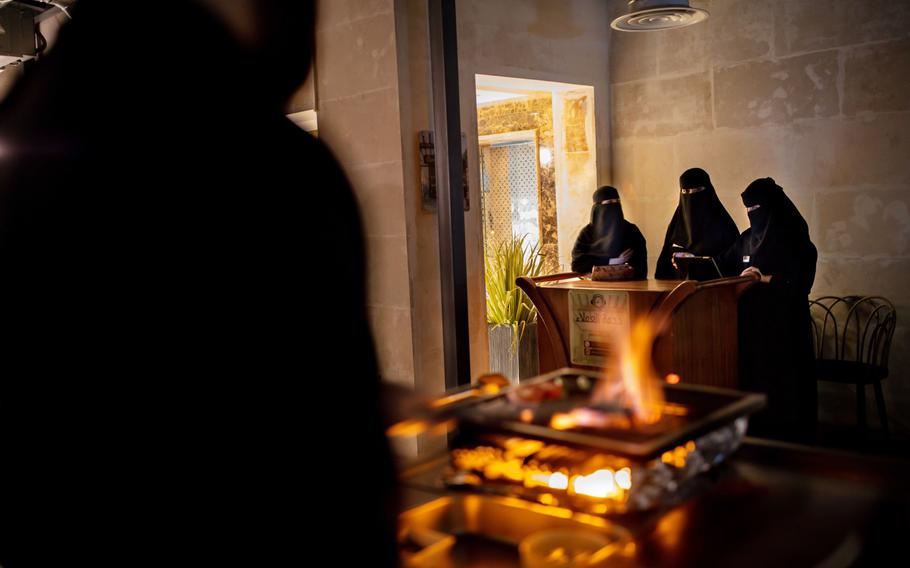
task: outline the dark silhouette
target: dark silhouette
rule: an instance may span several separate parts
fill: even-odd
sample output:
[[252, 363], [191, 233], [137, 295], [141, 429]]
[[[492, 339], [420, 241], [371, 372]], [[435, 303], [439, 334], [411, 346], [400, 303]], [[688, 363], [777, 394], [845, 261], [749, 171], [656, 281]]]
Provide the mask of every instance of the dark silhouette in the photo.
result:
[[753, 181], [742, 194], [743, 202], [749, 211], [750, 226], [718, 261], [725, 275], [732, 276], [751, 272], [762, 279], [744, 293], [739, 302], [740, 352], [740, 387], [745, 390], [768, 393], [767, 409], [754, 417], [749, 431], [753, 434], [808, 442], [812, 441], [817, 413], [816, 386], [812, 368], [808, 298], [815, 277], [817, 252], [809, 237], [808, 225], [781, 188], [770, 177]]
[[34, 66], [0, 108], [0, 330], [0, 563], [6, 568], [55, 565], [279, 565], [388, 565], [395, 564], [393, 470], [380, 419], [376, 366], [365, 312], [364, 249], [357, 209], [349, 184], [327, 148], [284, 118], [281, 106], [307, 74], [313, 51], [314, 3], [257, 1], [261, 43], [239, 43], [220, 20], [195, 3], [80, 2], [49, 55]]
[[647, 271], [647, 258], [646, 241], [637, 226], [625, 220], [617, 188], [604, 186], [594, 192], [591, 218], [591, 222], [582, 229], [573, 248], [571, 269], [575, 272], [590, 273], [594, 266], [628, 263], [633, 267], [633, 279], [645, 279]]
[[739, 232], [734, 222], [720, 201], [707, 172], [699, 168], [692, 168], [685, 171], [679, 178], [680, 194], [679, 203], [667, 230], [662, 250], [658, 258], [655, 274], [656, 279], [684, 279], [707, 280], [719, 277], [712, 263], [700, 263], [690, 264], [686, 270], [680, 270], [673, 265], [673, 253], [682, 252], [702, 256], [714, 257], [726, 251], [737, 239]]

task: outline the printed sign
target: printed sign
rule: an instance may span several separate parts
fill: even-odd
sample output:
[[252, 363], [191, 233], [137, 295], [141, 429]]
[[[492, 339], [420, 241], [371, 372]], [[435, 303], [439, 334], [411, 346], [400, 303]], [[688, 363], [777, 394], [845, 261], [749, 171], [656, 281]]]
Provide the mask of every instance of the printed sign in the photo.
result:
[[630, 308], [628, 292], [601, 290], [570, 290], [568, 296], [570, 319], [570, 355], [572, 364], [604, 367], [619, 345], [619, 341], [630, 332]]

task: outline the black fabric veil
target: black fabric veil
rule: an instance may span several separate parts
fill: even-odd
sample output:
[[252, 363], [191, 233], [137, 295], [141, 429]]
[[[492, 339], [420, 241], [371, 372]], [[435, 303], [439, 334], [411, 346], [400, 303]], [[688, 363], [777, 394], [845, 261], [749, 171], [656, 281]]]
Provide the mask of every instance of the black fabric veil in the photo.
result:
[[635, 272], [634, 277], [638, 279], [645, 278], [647, 271], [647, 255], [645, 239], [637, 227], [625, 220], [617, 189], [610, 186], [603, 186], [594, 192], [591, 216], [591, 222], [583, 228], [578, 237], [572, 252], [572, 271], [583, 273], [591, 272], [593, 266], [608, 265], [611, 259], [618, 257], [627, 249], [632, 249], [632, 256], [629, 261]]
[[749, 211], [750, 228], [743, 233], [734, 245], [720, 259], [724, 272], [734, 276], [749, 266], [754, 266], [764, 274], [774, 276], [775, 284], [793, 286], [798, 295], [807, 295], [814, 281], [817, 256], [817, 250], [811, 241], [807, 223], [780, 186], [771, 178], [761, 178], [752, 182], [742, 194], [742, 201]]
[[687, 252], [699, 256], [716, 256], [727, 250], [736, 240], [739, 234], [737, 227], [719, 199], [707, 173], [699, 168], [692, 168], [681, 174], [679, 182], [680, 190], [679, 203], [667, 230], [663, 247], [658, 259], [655, 277], [659, 279], [710, 279], [718, 276], [712, 266], [692, 265], [688, 274], [673, 267], [671, 255], [675, 252]]

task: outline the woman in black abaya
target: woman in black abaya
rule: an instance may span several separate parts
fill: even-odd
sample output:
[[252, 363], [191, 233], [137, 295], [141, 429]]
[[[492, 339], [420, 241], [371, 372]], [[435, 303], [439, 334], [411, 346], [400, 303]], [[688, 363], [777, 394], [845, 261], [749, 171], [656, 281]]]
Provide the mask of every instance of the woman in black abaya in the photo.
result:
[[708, 280], [719, 276], [713, 264], [700, 262], [691, 264], [685, 269], [674, 267], [672, 255], [678, 252], [690, 253], [699, 256], [718, 256], [728, 249], [737, 239], [739, 232], [734, 222], [718, 198], [707, 172], [699, 168], [693, 168], [685, 171], [679, 178], [680, 193], [679, 203], [667, 230], [663, 248], [658, 258], [655, 278], [677, 280], [687, 279]]
[[625, 220], [617, 189], [610, 186], [603, 186], [593, 193], [594, 204], [592, 208], [591, 223], [585, 226], [579, 234], [572, 252], [572, 271], [580, 273], [590, 273], [594, 266], [615, 265], [627, 263], [633, 267], [633, 279], [645, 279], [647, 272], [647, 258], [646, 241], [637, 226]]
[[816, 417], [816, 385], [811, 371], [812, 357], [809, 329], [808, 296], [815, 278], [817, 251], [810, 239], [807, 223], [780, 187], [770, 177], [753, 181], [742, 194], [751, 225], [718, 261], [725, 275], [751, 275], [758, 281], [739, 299], [740, 389], [767, 393], [768, 404], [765, 410], [754, 417], [749, 433], [806, 442], [812, 440]]

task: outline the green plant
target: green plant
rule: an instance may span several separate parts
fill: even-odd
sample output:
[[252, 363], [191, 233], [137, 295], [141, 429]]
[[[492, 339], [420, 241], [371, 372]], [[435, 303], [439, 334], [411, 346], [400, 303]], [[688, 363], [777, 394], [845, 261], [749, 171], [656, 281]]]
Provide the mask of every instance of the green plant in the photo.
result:
[[520, 276], [535, 277], [540, 275], [542, 268], [542, 260], [539, 245], [532, 246], [526, 243], [526, 238], [523, 236], [500, 242], [497, 246], [487, 248], [485, 256], [485, 270], [487, 313], [487, 323], [494, 326], [507, 325], [513, 328], [513, 351], [528, 325], [536, 320], [537, 311], [528, 297], [516, 285], [516, 279]]

